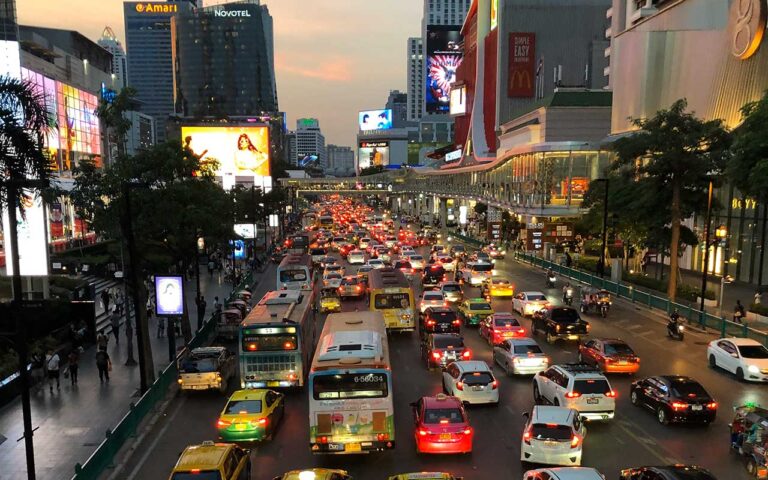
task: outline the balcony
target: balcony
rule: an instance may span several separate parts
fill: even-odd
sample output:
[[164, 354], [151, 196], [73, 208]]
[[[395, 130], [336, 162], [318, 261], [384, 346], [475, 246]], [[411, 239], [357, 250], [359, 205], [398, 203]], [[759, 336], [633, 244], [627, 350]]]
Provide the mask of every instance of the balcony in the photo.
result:
[[650, 6], [639, 8], [630, 16], [630, 20], [632, 24], [634, 24], [646, 18], [654, 15], [657, 11], [656, 7]]
[[605, 31], [605, 38], [607, 39], [611, 39], [612, 35], [612, 32], [611, 27], [608, 27]]
[[611, 19], [613, 15], [613, 9], [614, 8], [610, 7], [606, 10], [606, 19]]

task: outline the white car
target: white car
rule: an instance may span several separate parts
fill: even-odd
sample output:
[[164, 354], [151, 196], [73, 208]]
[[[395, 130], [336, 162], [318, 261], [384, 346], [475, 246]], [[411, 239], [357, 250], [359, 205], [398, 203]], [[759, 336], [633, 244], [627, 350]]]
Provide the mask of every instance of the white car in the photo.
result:
[[499, 400], [498, 382], [488, 366], [484, 361], [470, 360], [453, 362], [448, 365], [443, 372], [443, 389], [449, 395], [455, 396], [465, 403], [472, 404], [498, 404]]
[[425, 261], [423, 256], [418, 254], [411, 254], [407, 257], [411, 263], [412, 267], [416, 270], [423, 270], [425, 267]]
[[366, 250], [371, 242], [371, 238], [365, 237], [360, 239], [358, 247], [362, 250]]
[[466, 266], [460, 270], [460, 277], [464, 282], [469, 284], [472, 286], [479, 286], [487, 279], [492, 277], [494, 269], [492, 263], [478, 262], [469, 262]]
[[442, 307], [447, 305], [444, 294], [439, 290], [428, 290], [423, 292], [420, 301], [420, 310], [423, 314], [427, 308], [432, 307]]
[[439, 287], [445, 297], [447, 302], [456, 303], [460, 302], [464, 299], [461, 286], [458, 282], [452, 281], [448, 281], [440, 283]]
[[324, 275], [322, 280], [324, 289], [337, 289], [341, 286], [342, 278], [343, 278], [341, 274], [336, 272], [329, 272]]
[[367, 265], [371, 266], [374, 269], [381, 269], [385, 267], [385, 264], [383, 260], [379, 258], [374, 258], [376, 259], [369, 259], [367, 263]]
[[555, 468], [545, 468], [527, 471], [523, 476], [523, 480], [605, 480], [605, 476], [595, 469], [587, 467], [557, 467]]
[[387, 236], [384, 241], [384, 245], [389, 249], [393, 248], [396, 244], [397, 242], [397, 238], [393, 236]]
[[347, 259], [348, 263], [352, 265], [354, 264], [365, 265], [365, 252], [361, 250], [351, 250], [347, 255]]
[[493, 356], [494, 362], [504, 370], [507, 375], [528, 375], [535, 374], [549, 368], [549, 358], [542, 350], [535, 340], [528, 338], [517, 338], [515, 339], [507, 339], [501, 344], [494, 347], [493, 352]]
[[754, 340], [746, 338], [722, 338], [710, 342], [707, 349], [707, 355], [710, 367], [718, 367], [735, 374], [740, 381], [768, 382], [768, 349], [760, 343]]
[[585, 364], [559, 364], [537, 373], [533, 376], [533, 395], [535, 403], [539, 405], [548, 404], [555, 406], [563, 406], [577, 410], [582, 418], [589, 420], [601, 420], [605, 421], [613, 419], [615, 415], [615, 402], [616, 394], [607, 379], [600, 370]]
[[521, 443], [521, 462], [568, 466], [581, 466], [583, 441], [586, 434], [586, 428], [578, 411], [571, 408], [552, 406], [544, 406], [536, 405], [530, 415], [526, 414], [527, 418]]
[[401, 256], [405, 257], [408, 256], [412, 255], [416, 253], [413, 247], [409, 246], [403, 246], [401, 249]]
[[548, 307], [550, 304], [545, 294], [538, 291], [524, 291], [516, 294], [513, 298], [513, 310], [524, 316], [532, 316], [535, 312]]
[[449, 272], [454, 272], [456, 268], [456, 261], [449, 255], [445, 254], [437, 255], [435, 261], [440, 263], [443, 267], [445, 271]]

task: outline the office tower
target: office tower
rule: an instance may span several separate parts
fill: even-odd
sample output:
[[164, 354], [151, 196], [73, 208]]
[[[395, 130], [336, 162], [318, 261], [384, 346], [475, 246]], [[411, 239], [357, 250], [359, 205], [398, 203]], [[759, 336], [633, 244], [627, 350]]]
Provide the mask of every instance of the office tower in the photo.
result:
[[325, 143], [325, 138], [322, 133], [317, 119], [311, 118], [302, 118], [297, 120], [296, 137], [296, 154], [299, 167], [304, 167], [313, 162], [321, 168], [327, 168], [327, 161]]
[[97, 43], [102, 47], [112, 54], [112, 71], [113, 77], [112, 88], [116, 91], [120, 91], [128, 85], [127, 80], [127, 60], [125, 51], [122, 45], [117, 38], [113, 30], [108, 25], [104, 30], [101, 37]]
[[411, 122], [417, 121], [422, 117], [423, 103], [423, 82], [424, 74], [423, 51], [423, 42], [421, 37], [410, 37], [408, 41], [407, 53], [408, 57], [407, 70], [408, 79], [407, 80], [407, 120]]
[[408, 96], [406, 93], [396, 90], [392, 90], [389, 94], [385, 108], [392, 110], [392, 126], [395, 128], [402, 128], [407, 126], [408, 118]]
[[327, 158], [327, 167], [326, 172], [338, 176], [343, 176], [352, 175], [354, 172], [354, 152], [349, 146], [339, 146], [331, 144], [328, 144], [326, 148]]

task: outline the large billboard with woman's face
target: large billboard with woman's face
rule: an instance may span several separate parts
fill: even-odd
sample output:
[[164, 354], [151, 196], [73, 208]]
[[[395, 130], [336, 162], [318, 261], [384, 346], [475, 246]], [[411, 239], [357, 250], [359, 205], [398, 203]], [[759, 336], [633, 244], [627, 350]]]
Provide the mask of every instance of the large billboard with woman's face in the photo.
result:
[[190, 148], [193, 152], [201, 157], [201, 161], [217, 161], [219, 165], [214, 175], [224, 177], [270, 177], [269, 140], [269, 126], [234, 126], [220, 127], [198, 126], [183, 126], [181, 130], [182, 142], [184, 146]]

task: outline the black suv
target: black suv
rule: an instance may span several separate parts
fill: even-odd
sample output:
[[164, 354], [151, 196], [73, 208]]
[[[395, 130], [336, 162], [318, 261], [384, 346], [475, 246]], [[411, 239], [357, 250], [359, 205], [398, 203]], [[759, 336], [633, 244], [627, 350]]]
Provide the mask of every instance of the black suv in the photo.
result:
[[570, 307], [553, 307], [544, 313], [538, 312], [534, 314], [532, 322], [532, 333], [536, 334], [539, 330], [546, 334], [547, 342], [551, 344], [559, 339], [579, 341], [589, 333], [590, 327], [589, 322], [581, 319], [577, 309]]
[[690, 377], [680, 376], [656, 376], [634, 381], [630, 391], [630, 399], [633, 405], [647, 408], [655, 414], [659, 423], [666, 424], [673, 422], [685, 422], [709, 424], [714, 421], [716, 417], [718, 404], [698, 382]]
[[428, 307], [420, 318], [420, 330], [422, 337], [432, 333], [460, 333], [460, 321], [455, 312], [448, 307]]
[[444, 281], [448, 279], [447, 278], [444, 267], [436, 262], [431, 264], [427, 265], [424, 271], [422, 279], [422, 284], [425, 286], [435, 286]]
[[666, 466], [644, 467], [625, 469], [621, 471], [620, 480], [718, 480], [710, 472], [698, 466], [678, 465]]
[[448, 364], [454, 361], [465, 360], [471, 360], [472, 355], [470, 350], [464, 344], [463, 337], [457, 334], [429, 334], [421, 341], [421, 355], [428, 369], [436, 367], [444, 367]]

